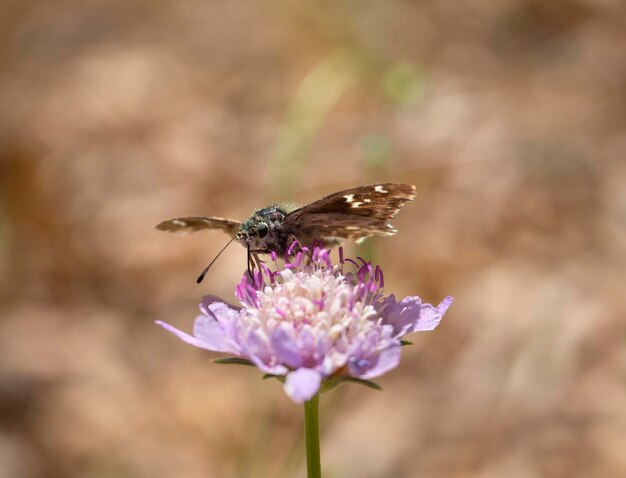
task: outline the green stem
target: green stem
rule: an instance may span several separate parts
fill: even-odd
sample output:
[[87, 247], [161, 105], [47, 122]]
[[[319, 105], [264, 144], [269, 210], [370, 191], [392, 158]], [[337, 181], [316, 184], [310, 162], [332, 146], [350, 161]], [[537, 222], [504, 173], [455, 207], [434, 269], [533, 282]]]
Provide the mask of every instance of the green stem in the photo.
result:
[[319, 394], [317, 394], [304, 404], [305, 412], [305, 430], [306, 446], [307, 468], [307, 478], [321, 478], [320, 450], [319, 429]]

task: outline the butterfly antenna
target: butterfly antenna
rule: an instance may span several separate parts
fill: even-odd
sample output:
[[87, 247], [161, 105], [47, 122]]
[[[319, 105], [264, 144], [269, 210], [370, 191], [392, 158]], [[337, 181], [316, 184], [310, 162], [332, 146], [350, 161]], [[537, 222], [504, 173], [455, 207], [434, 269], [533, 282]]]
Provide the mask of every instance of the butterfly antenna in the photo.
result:
[[197, 279], [197, 283], [200, 284], [203, 280], [206, 274], [217, 259], [232, 242], [236, 237], [233, 237], [221, 250], [215, 257], [202, 272]]

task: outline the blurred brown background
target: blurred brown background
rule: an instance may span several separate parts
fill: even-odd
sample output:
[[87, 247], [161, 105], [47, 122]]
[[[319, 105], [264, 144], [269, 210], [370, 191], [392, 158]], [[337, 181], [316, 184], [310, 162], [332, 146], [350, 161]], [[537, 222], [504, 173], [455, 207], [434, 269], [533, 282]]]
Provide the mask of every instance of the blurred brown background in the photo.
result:
[[179, 477], [192, 478], [303, 477], [302, 410], [287, 399], [277, 382], [261, 382], [255, 369], [210, 364], [211, 354], [184, 345], [152, 323], [161, 318], [189, 331], [201, 296], [212, 292], [234, 302], [233, 289], [245, 266], [244, 249], [232, 245], [199, 287], [196, 276], [225, 242], [226, 237], [214, 232], [181, 238], [153, 230], [157, 222], [176, 215], [211, 214], [243, 219], [255, 208], [274, 200], [305, 202], [348, 186], [388, 180], [415, 183], [420, 195], [398, 217], [399, 236], [370, 243], [366, 251], [384, 266], [387, 290], [436, 302], [449, 293], [456, 301], [436, 332], [414, 336], [415, 345], [405, 350], [401, 367], [381, 379], [383, 394], [350, 384], [322, 397], [322, 459], [326, 477], [626, 477], [626, 351], [624, 285], [626, 281], [626, 9], [622, 0], [362, 1], [147, 1], [37, 2], [5, 0], [0, 21], [0, 477]]

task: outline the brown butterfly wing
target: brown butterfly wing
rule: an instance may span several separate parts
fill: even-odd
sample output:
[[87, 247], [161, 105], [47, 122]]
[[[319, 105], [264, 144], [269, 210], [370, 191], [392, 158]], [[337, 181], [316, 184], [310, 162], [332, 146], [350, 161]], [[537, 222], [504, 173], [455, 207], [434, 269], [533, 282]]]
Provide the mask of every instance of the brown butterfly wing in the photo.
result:
[[307, 243], [315, 239], [330, 238], [343, 238], [355, 240], [373, 235], [393, 235], [398, 231], [389, 222], [407, 202], [413, 201], [415, 194], [415, 186], [395, 183], [380, 184], [356, 187], [335, 193], [293, 211], [284, 218], [283, 227], [300, 240]]
[[217, 217], [194, 216], [188, 217], [179, 217], [166, 220], [156, 225], [158, 230], [181, 234], [187, 234], [203, 230], [212, 229], [220, 229], [232, 236], [236, 235], [242, 223], [240, 221]]

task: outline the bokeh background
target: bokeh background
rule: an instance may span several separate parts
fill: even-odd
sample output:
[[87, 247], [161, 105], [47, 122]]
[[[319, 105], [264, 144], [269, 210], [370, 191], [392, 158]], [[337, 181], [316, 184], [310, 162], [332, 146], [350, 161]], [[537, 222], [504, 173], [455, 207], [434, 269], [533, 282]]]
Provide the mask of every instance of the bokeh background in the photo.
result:
[[322, 459], [326, 477], [626, 477], [626, 161], [626, 6], [622, 0], [304, 1], [33, 1], [4, 0], [0, 26], [0, 478], [186, 477], [191, 478], [304, 477], [302, 410], [290, 402], [277, 382], [263, 382], [252, 368], [211, 364], [212, 354], [186, 346], [152, 323], [160, 318], [189, 331], [201, 296], [209, 292], [234, 301], [233, 290], [245, 267], [245, 252], [238, 246], [229, 247], [200, 287], [194, 279], [227, 239], [217, 232], [178, 237], [153, 230], [157, 222], [177, 215], [208, 214], [244, 219], [255, 208], [278, 199], [302, 203], [346, 187], [385, 180], [417, 184], [419, 197], [396, 217], [400, 235], [367, 243], [364, 252], [383, 266], [388, 290], [434, 302], [451, 293], [456, 300], [437, 331], [413, 336], [415, 345], [404, 350], [402, 366], [379, 380], [383, 394], [350, 384], [322, 397]]

